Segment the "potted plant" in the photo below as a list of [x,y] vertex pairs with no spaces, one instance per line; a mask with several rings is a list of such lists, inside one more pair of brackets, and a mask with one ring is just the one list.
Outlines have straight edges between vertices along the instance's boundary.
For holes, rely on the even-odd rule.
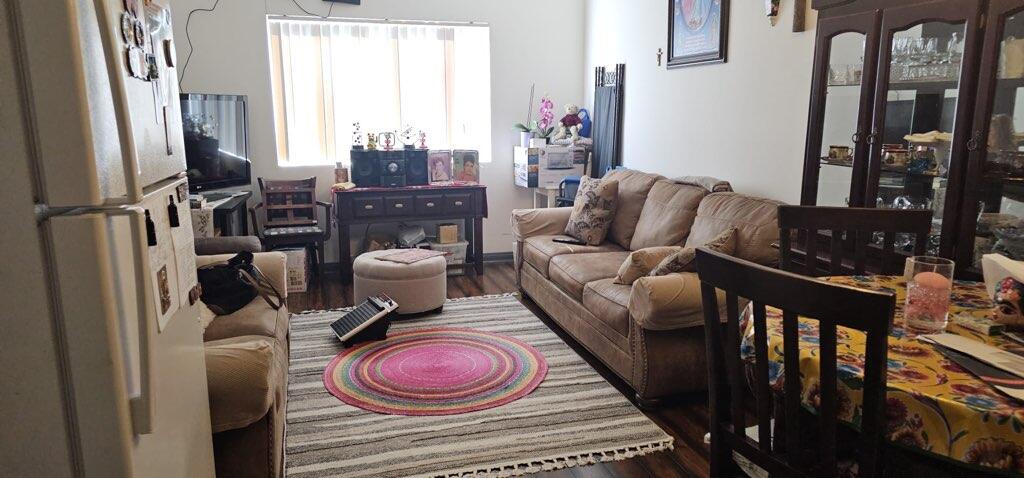
[[[546,95],[540,100],[539,116],[538,120],[530,121],[528,126],[522,123],[517,123],[513,128],[520,132],[520,142],[522,147],[539,147],[547,144],[550,136],[554,131],[554,122],[553,103]],[[531,102],[530,114],[532,117],[532,99]]]

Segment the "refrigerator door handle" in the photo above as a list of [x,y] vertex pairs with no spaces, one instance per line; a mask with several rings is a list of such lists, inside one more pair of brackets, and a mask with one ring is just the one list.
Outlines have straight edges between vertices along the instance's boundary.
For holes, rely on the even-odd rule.
[[155,315],[152,281],[150,275],[149,253],[145,219],[146,213],[144,208],[136,206],[105,210],[108,215],[125,215],[130,217],[132,240],[132,254],[134,263],[137,305],[138,331],[140,394],[130,399],[129,403],[135,435],[143,435],[152,433],[154,412],[153,399],[153,385],[151,344],[154,340],[154,329],[158,319]]
[[128,204],[138,203],[143,200],[143,187],[140,176],[140,165],[126,83],[127,73],[122,59],[121,48],[116,43],[115,33],[121,31],[120,26],[115,29],[111,23],[107,4],[112,3],[105,0],[94,0],[95,7],[111,90],[116,121],[120,138],[122,161]]

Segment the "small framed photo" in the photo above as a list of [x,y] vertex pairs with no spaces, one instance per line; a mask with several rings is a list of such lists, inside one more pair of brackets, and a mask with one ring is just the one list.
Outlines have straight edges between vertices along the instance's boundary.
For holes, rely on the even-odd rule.
[[672,68],[711,63],[723,63],[727,61],[728,18],[729,8],[729,0],[669,0],[668,37],[668,57],[667,68]]
[[455,150],[453,154],[453,179],[456,181],[472,183],[478,183],[480,178],[479,163],[479,152],[475,150]]
[[432,183],[439,183],[450,182],[452,179],[452,152],[448,150],[431,150],[428,154],[428,163],[429,181]]

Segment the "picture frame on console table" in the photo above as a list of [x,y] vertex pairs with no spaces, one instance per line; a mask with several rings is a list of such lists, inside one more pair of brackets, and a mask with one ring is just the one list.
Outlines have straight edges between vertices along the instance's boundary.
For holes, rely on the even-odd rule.
[[723,63],[727,61],[728,24],[730,0],[669,0],[668,25],[668,58],[667,65],[669,69],[712,63]]

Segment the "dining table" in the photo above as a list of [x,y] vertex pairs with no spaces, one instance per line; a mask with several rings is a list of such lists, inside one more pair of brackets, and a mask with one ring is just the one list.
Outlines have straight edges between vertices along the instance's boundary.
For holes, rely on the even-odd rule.
[[[943,355],[930,343],[920,340],[905,329],[902,311],[906,295],[906,280],[901,276],[837,276],[821,278],[829,282],[870,290],[892,292],[896,297],[896,310],[888,342],[886,410],[886,436],[889,441],[907,449],[931,454],[979,469],[998,469],[1009,474],[1024,474],[1024,403],[1003,394]],[[839,327],[837,333],[838,414],[840,420],[856,427],[860,422],[866,338],[862,332]],[[817,321],[799,318],[801,386],[801,402],[807,410],[815,411],[819,394],[819,337]],[[950,315],[969,321],[991,318],[994,305],[982,282],[955,281],[951,292]],[[783,340],[781,311],[769,307],[767,311],[768,333],[769,381],[778,392],[782,392]],[[1024,356],[1024,345],[1000,335],[989,336],[963,327],[951,321],[945,332],[964,336]],[[753,328],[748,308],[741,325],[744,331],[741,353],[745,360],[754,361]]]

